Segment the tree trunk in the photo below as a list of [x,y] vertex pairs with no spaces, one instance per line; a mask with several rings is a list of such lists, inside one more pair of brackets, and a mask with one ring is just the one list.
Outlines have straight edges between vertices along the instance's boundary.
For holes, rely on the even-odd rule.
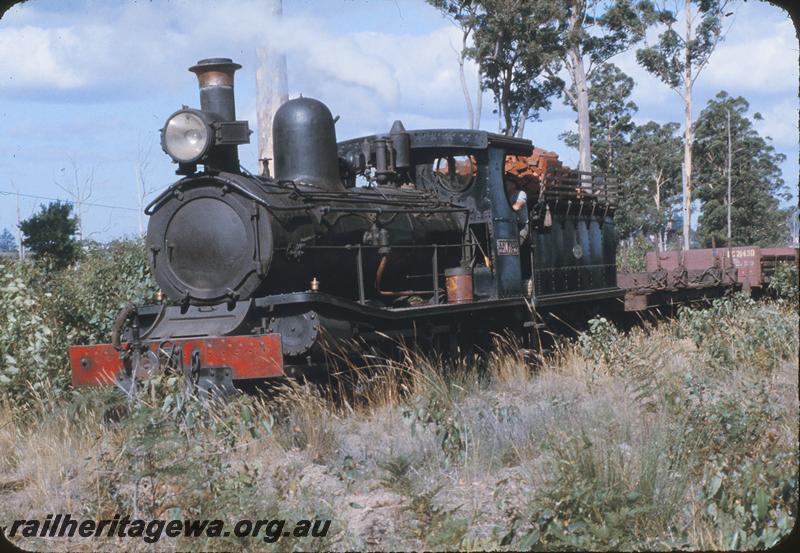
[[524,133],[525,124],[527,119],[527,112],[520,112],[517,123],[517,127],[515,135],[517,137],[522,138]]
[[[19,244],[19,248],[18,253],[20,261],[24,260],[25,256],[25,249],[23,243],[23,237],[22,232],[20,226],[21,221],[20,214],[20,198],[18,190],[16,193],[16,205],[17,227],[18,240]],[[16,189],[12,180],[12,187]]]
[[138,208],[138,218],[139,238],[144,237],[145,233],[144,222],[144,207],[145,192],[142,174],[141,166],[138,162],[135,166],[136,182],[137,186]]
[[462,38],[462,46],[459,58],[459,76],[462,89],[468,114],[469,128],[474,130],[475,126],[475,114],[467,84],[464,68],[466,54],[467,40],[471,29],[467,29],[463,31]]
[[[568,35],[571,39],[572,44],[568,47],[567,52],[569,71],[572,81],[575,97],[574,107],[578,117],[579,157],[579,171],[586,172],[591,172],[591,137],[587,81],[583,58],[578,38],[583,22],[586,10],[586,4],[582,1],[577,1],[573,3],[569,20]],[[589,181],[588,186],[592,186]]]
[[481,73],[479,67],[478,74],[478,83],[476,95],[476,106],[474,116],[474,122],[472,128],[476,130],[480,129],[480,125],[482,106],[482,100],[483,92],[481,82]]
[[659,170],[655,177],[655,196],[654,196],[656,211],[658,218],[658,227],[657,247],[663,252],[665,240],[664,236],[665,232],[663,228],[663,221],[661,215],[660,188],[661,188],[662,172]]
[[503,98],[502,105],[503,103],[502,115],[504,119],[505,127],[503,134],[509,136],[513,136],[513,122],[509,107],[510,107],[510,103],[509,99],[510,93],[510,77],[508,77],[504,83],[503,92]]
[[683,178],[683,250],[690,250],[691,214],[692,170],[693,125],[692,112],[692,67],[688,44],[691,39],[691,0],[685,0],[685,38],[684,57],[685,68],[683,97],[685,105],[685,122]]
[[[256,86],[257,90],[257,113],[259,161],[261,175],[268,175],[269,160],[274,159],[272,137],[272,122],[275,114],[279,107],[288,100],[287,66],[285,54],[270,49],[264,44],[257,49]],[[266,0],[268,14],[272,17],[280,17],[282,13],[282,0]]]
[[586,76],[582,57],[576,46],[569,50],[568,54],[571,60],[572,68],[571,74],[575,91],[576,102],[575,106],[578,117],[579,151],[579,171],[591,172],[591,136],[589,114],[589,103]]

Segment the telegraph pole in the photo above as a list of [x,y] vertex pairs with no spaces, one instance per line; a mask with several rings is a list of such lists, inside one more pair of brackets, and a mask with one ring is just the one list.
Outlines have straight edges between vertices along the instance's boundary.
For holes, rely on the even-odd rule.
[[144,222],[143,218],[144,204],[144,188],[142,183],[141,170],[138,164],[135,167],[135,173],[137,189],[138,205],[138,225],[139,237],[144,237]]
[[19,244],[18,253],[19,259],[20,261],[24,260],[25,255],[23,243],[22,232],[20,226],[21,221],[20,210],[20,199],[19,192],[16,187],[12,178],[11,185],[16,193],[16,207],[17,229],[17,239]]
[[24,246],[22,240],[22,232],[20,226],[21,221],[20,216],[20,206],[19,193],[17,190],[16,197],[16,204],[17,226],[17,231],[19,246],[18,252],[20,261],[24,260]]
[[727,241],[728,247],[730,247],[732,234],[731,221],[731,187],[732,147],[730,121],[730,111],[726,107],[727,117],[727,131],[728,149],[727,172]]

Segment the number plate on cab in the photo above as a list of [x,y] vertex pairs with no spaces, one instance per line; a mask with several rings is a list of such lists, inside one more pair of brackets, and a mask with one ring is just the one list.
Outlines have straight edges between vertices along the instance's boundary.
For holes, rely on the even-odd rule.
[[498,255],[512,255],[516,256],[519,255],[519,244],[517,240],[503,239],[498,239],[496,242]]

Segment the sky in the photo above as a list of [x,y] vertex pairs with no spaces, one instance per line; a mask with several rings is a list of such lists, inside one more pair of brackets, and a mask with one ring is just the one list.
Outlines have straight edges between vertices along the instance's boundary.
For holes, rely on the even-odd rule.
[[[286,52],[290,98],[301,94],[323,100],[340,119],[336,128],[338,140],[387,131],[395,119],[401,119],[407,129],[467,126],[466,110],[458,76],[457,50],[461,42],[460,30],[422,0],[284,0],[284,14],[280,21],[269,17],[265,0],[128,0],[31,0],[10,9],[0,21],[0,227],[16,233],[17,211],[23,220],[49,200],[25,197],[72,199],[78,182],[84,196],[92,189],[82,208],[83,236],[101,241],[137,234],[145,221],[138,208],[137,175],[141,173],[150,198],[177,179],[174,166],[160,148],[159,130],[168,116],[182,105],[199,106],[196,77],[186,69],[202,58],[229,57],[243,66],[236,76],[237,116],[256,130],[255,49],[260,43]],[[763,118],[755,127],[787,158],[781,169],[796,203],[798,183],[798,43],[790,17],[778,7],[757,0],[736,3],[728,20],[729,31],[694,87],[694,117],[719,90],[745,97]],[[632,98],[639,108],[635,121],[683,122],[683,103],[677,94],[637,65],[632,50],[612,60],[637,82]],[[525,134],[536,145],[556,152],[571,166],[577,163],[577,152],[566,147],[557,136],[575,127],[575,113],[556,98],[551,110],[541,113],[541,121],[526,123]],[[484,95],[481,128],[497,132],[498,124],[490,92]],[[257,146],[254,142],[239,149],[242,165],[256,172]],[[477,69],[469,62],[466,78],[474,92],[477,86]]]

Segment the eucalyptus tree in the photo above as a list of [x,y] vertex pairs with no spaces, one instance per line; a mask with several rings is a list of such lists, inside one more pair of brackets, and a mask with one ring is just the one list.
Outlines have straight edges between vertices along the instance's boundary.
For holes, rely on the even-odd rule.
[[[688,250],[690,246],[692,190],[692,158],[694,137],[692,109],[692,91],[696,80],[707,65],[712,54],[724,37],[723,22],[730,0],[674,0],[673,10],[663,9],[660,13],[660,22],[666,27],[658,36],[656,43],[637,50],[637,60],[646,70],[660,79],[680,96],[684,104],[684,149],[682,194],[683,198],[683,248]],[[682,21],[677,20],[682,6]],[[680,24],[684,25],[682,31],[676,29]]]
[[[272,139],[272,123],[275,114],[282,104],[288,101],[288,84],[286,55],[276,45],[268,45],[265,37],[256,49],[256,96],[258,131],[258,153],[260,173],[265,176],[269,171],[269,160],[274,159],[274,145]],[[283,7],[282,0],[263,0],[264,15],[274,20],[279,21],[283,13]]]
[[618,162],[618,172],[620,176],[621,192],[620,208],[615,217],[615,225],[621,240],[639,234],[656,236],[656,242],[661,249],[665,250],[680,199],[681,155],[682,142],[679,133],[679,124],[674,122],[662,124],[650,121],[631,130],[629,141],[621,151]]
[[553,3],[560,7],[558,18],[564,33],[561,51],[563,61],[571,82],[563,90],[566,101],[577,112],[579,161],[579,171],[591,171],[592,161],[592,150],[590,110],[590,84],[594,71],[603,66],[613,57],[629,49],[644,38],[647,28],[657,20],[659,13],[650,0],[565,0]]
[[730,244],[727,239],[728,213],[731,221],[731,245],[753,244],[765,246],[782,244],[788,239],[787,210],[780,208],[780,200],[788,201],[791,197],[785,186],[780,165],[787,158],[783,154],[776,152],[768,137],[762,137],[755,128],[754,122],[762,118],[757,112],[748,117],[749,103],[742,96],[734,97],[722,91],[709,101],[697,118],[695,140],[696,195],[701,204],[701,214],[698,221],[697,241],[706,246]]
[[17,252],[16,241],[14,236],[7,228],[3,228],[3,230],[0,234],[0,252]]
[[524,130],[525,121],[538,118],[540,109],[549,109],[551,103],[550,98],[558,94],[563,87],[563,81],[556,76],[560,69],[563,29],[558,18],[559,6],[550,0],[480,0],[476,13],[472,45],[468,50],[468,55],[477,61],[480,67],[483,87],[493,93],[504,134],[521,136]]
[[[657,12],[650,0],[564,0],[560,2],[549,0],[427,0],[434,6],[459,24],[463,32],[461,68],[462,85],[469,110],[470,102],[463,75],[463,56],[473,58],[479,65],[483,87],[492,91],[505,134],[522,135],[526,120],[538,118],[539,110],[550,108],[551,98],[563,93],[567,101],[577,112],[580,159],[579,170],[591,171],[591,133],[589,115],[588,82],[594,70],[642,39],[647,28],[656,20]],[[566,68],[569,84],[560,77],[561,68]],[[467,48],[467,37],[471,33],[472,45]]]
[[[619,172],[618,159],[630,141],[630,134],[636,128],[632,118],[639,109],[631,99],[634,83],[633,79],[613,64],[607,63],[598,67],[593,73],[589,83],[589,117],[592,140],[592,169],[607,174],[615,174]],[[579,134],[569,130],[561,135],[567,145],[579,149]]]

